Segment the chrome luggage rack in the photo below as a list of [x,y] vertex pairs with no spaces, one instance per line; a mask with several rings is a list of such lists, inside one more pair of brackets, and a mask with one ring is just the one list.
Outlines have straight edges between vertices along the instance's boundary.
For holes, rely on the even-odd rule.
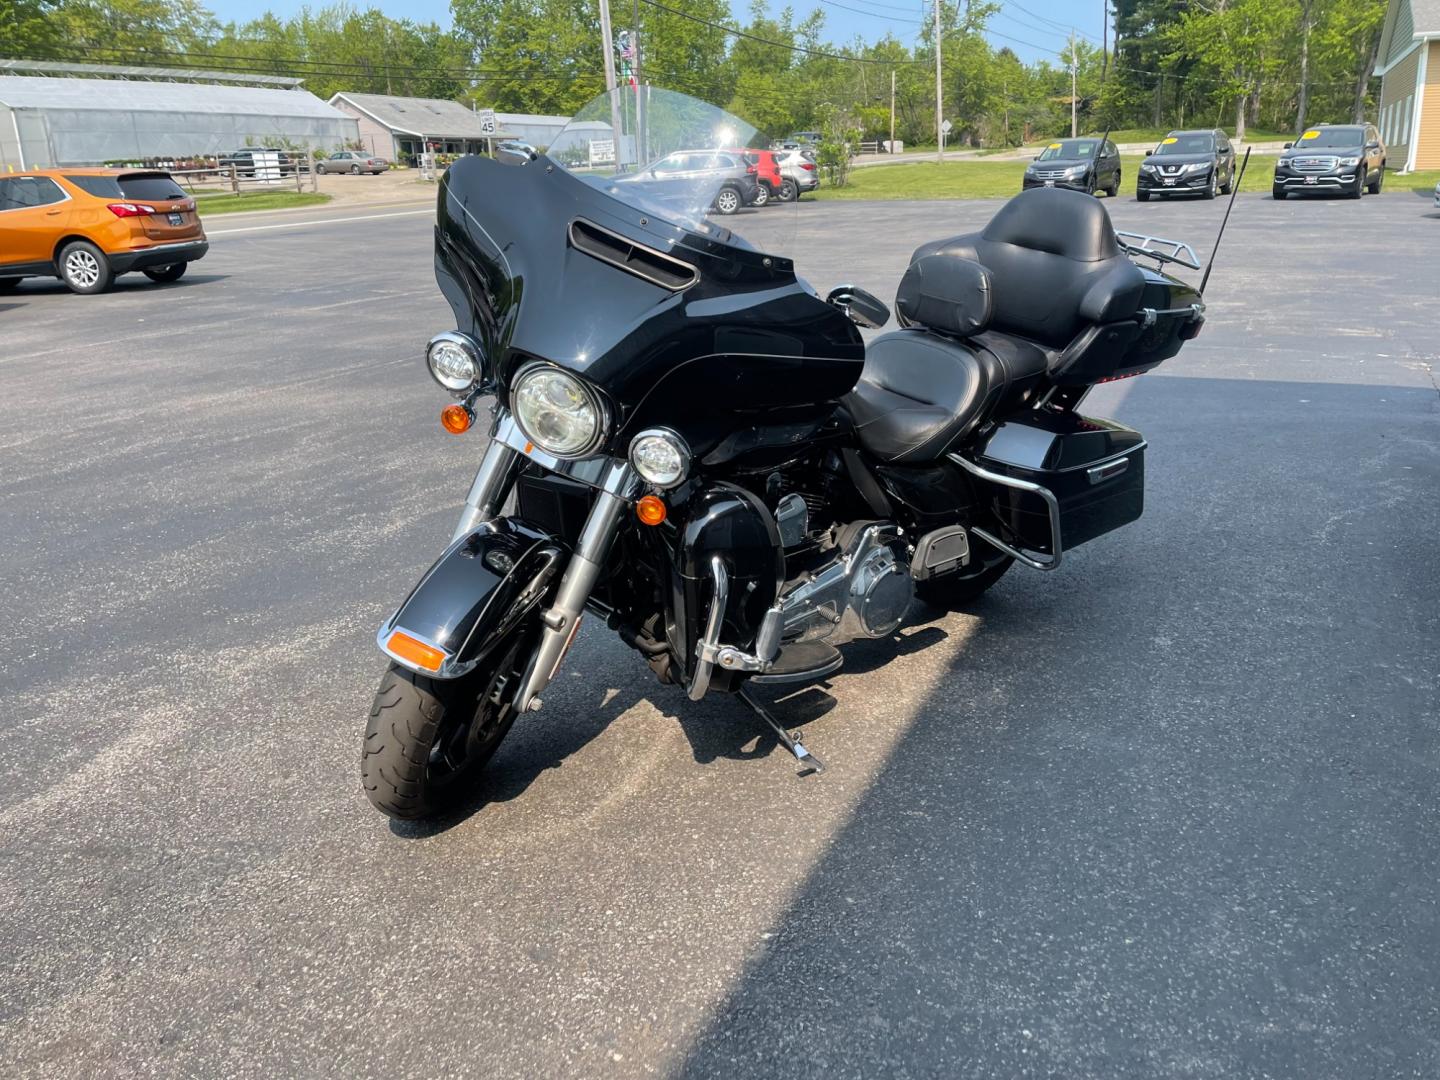
[[[1190,245],[1183,242],[1131,232],[1117,230],[1116,235],[1123,250],[1130,256],[1147,256],[1156,259],[1156,270],[1165,263],[1173,263],[1197,270],[1201,268],[1198,255]],[[1168,245],[1169,251],[1157,250],[1150,245]]]

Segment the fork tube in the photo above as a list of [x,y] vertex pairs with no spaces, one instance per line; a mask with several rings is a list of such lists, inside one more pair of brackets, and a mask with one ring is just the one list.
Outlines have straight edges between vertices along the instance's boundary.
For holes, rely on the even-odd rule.
[[[627,505],[627,497],[610,490],[602,490],[597,497],[558,589],[554,603],[542,616],[544,627],[539,645],[526,671],[523,683],[516,699],[516,711],[523,712],[538,705],[538,695],[552,679],[575,633],[586,603],[598,579],[621,517]],[[616,481],[625,476],[625,483],[606,485],[625,489],[628,483],[629,466],[623,466],[623,474],[617,469]]]
[[495,517],[508,494],[518,452],[493,438],[487,448],[465,501],[460,518],[452,538],[452,542],[471,531],[478,525]]

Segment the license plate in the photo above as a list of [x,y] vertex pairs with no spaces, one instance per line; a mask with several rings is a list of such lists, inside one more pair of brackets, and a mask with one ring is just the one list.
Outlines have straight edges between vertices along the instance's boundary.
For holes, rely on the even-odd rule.
[[1176,179],[1172,178],[1165,178],[1163,182],[1167,186],[1172,186],[1176,183]]
[[1316,185],[1318,181],[1316,177],[1311,176],[1304,179],[1304,183],[1307,185]]
[[178,226],[183,224],[183,218],[181,213],[174,212],[170,212],[167,216],[168,223],[172,226]]
[[1044,180],[1044,186],[1048,188],[1052,188],[1056,185],[1054,180]]

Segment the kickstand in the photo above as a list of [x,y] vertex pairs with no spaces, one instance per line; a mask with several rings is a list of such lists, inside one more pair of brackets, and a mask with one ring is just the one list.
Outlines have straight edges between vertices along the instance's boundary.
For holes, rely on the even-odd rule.
[[802,767],[797,775],[804,776],[823,773],[825,769],[823,761],[808,750],[799,740],[792,736],[764,705],[753,696],[748,687],[741,687],[737,696],[762,720],[772,729],[779,741],[795,758]]

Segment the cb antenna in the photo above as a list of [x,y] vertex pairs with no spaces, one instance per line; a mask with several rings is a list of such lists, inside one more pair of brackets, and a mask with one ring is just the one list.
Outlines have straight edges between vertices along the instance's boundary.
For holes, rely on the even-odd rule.
[[1203,294],[1215,262],[1215,258],[1237,195],[1238,195],[1253,147],[1247,147],[1246,153],[1242,161],[1238,176],[1234,179],[1229,202],[1209,260],[1204,271],[1199,291]]

